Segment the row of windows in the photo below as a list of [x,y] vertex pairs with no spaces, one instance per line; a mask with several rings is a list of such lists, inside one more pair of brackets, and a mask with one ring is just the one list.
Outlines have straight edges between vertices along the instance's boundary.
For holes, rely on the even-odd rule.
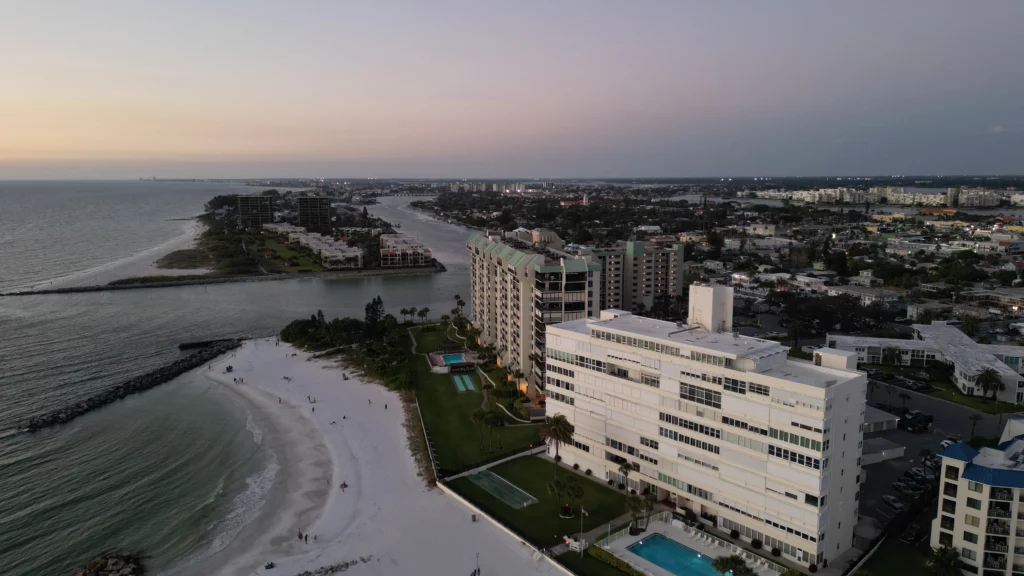
[[821,466],[820,460],[790,450],[777,447],[773,445],[769,445],[768,455],[795,462],[804,466],[818,470]]
[[763,453],[766,453],[768,448],[768,443],[764,442],[726,431],[724,431],[722,437],[726,441],[751,450]]
[[660,377],[651,375],[645,373],[641,373],[641,383],[650,386],[657,388],[660,386]]
[[791,422],[791,426],[815,432],[822,433],[822,430],[808,425],[802,424],[795,422]]
[[810,557],[808,553],[797,547],[747,527],[743,525],[725,518],[719,519],[725,530],[736,530],[743,536],[752,540],[755,539],[762,541],[765,547],[772,548],[778,548],[786,555],[797,559],[801,561],[808,561]]
[[680,348],[640,338],[607,332],[600,330],[591,330],[591,336],[598,339],[627,345],[633,347],[667,354],[675,356],[680,356]]
[[546,376],[546,382],[548,385],[557,387],[569,391],[575,391],[574,384],[549,376]]
[[779,523],[766,519],[764,519],[765,524],[773,526],[773,527],[786,532],[792,534],[799,536],[806,540],[813,542],[817,542],[817,538],[787,526],[781,525]]
[[671,414],[659,413],[659,419],[663,422],[698,432],[705,435],[715,438],[721,438],[721,431],[717,429],[687,420]]
[[642,445],[656,450],[660,447],[658,441],[646,438],[641,436],[640,440]]
[[707,353],[695,351],[690,351],[690,359],[700,362],[716,366],[727,367],[731,367],[732,363],[731,359]]
[[586,444],[580,442],[574,439],[572,442],[574,447],[581,450],[589,453],[590,451],[590,447]]
[[768,430],[754,425],[725,416],[721,416],[721,421],[726,424],[739,428],[750,431],[757,434],[768,435]]
[[658,480],[665,483],[673,486],[688,493],[708,501],[714,501],[714,493],[702,489],[662,473],[663,472],[658,472]]
[[724,390],[732,392],[742,394],[746,394],[747,382],[727,377],[724,380]]
[[659,435],[715,454],[719,454],[720,450],[719,447],[713,444],[689,437],[672,430],[661,427],[659,427]]
[[593,370],[603,372],[605,371],[605,363],[601,361],[596,360],[582,356],[572,354],[549,348],[546,353],[549,358]]
[[561,375],[571,377],[569,378],[575,377],[574,371],[548,363],[546,365],[546,371],[553,372]]
[[[606,444],[612,448],[656,465],[658,464],[658,460],[649,454],[643,451],[613,439],[606,437]],[[657,442],[655,441],[647,440],[654,443],[654,448],[657,448]],[[645,440],[643,437],[641,441]]]
[[555,391],[550,391],[545,391],[545,396],[550,399],[551,399],[570,405],[574,405],[574,398],[568,396]]
[[772,428],[770,430],[770,437],[776,439],[806,448],[809,448],[820,452],[822,448],[822,442],[791,433]]
[[685,383],[680,383],[680,398],[690,401],[714,407],[715,408],[721,408],[721,393]]
[[748,383],[748,390],[753,393],[765,396],[770,396],[770,387],[768,386],[755,383],[751,382],[752,383]]
[[689,462],[711,469],[711,470],[718,471],[719,469],[716,465],[694,458],[682,452],[678,452],[678,457]]

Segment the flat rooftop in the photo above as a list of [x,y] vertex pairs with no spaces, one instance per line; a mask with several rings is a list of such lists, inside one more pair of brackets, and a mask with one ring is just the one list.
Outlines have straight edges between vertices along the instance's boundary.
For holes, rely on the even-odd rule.
[[706,352],[732,359],[744,358],[756,360],[776,355],[786,359],[772,364],[768,367],[750,372],[819,388],[823,388],[858,377],[860,373],[819,366],[810,362],[788,358],[789,347],[774,341],[727,333],[709,332],[695,325],[679,325],[672,322],[636,316],[624,311],[614,311],[622,315],[611,319],[601,320],[590,318],[555,324],[550,327],[589,336],[594,329],[611,331],[677,345],[683,350]]

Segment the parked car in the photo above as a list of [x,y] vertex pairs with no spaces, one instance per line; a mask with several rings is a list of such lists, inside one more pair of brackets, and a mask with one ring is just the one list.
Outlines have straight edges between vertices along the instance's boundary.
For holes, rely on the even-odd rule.
[[905,506],[902,501],[895,497],[890,495],[883,495],[882,499],[885,504],[896,512],[901,512],[904,510]]
[[931,375],[926,371],[918,371],[912,375],[921,380],[927,382],[931,380]]
[[915,496],[915,491],[908,484],[899,481],[894,481],[892,486],[895,492],[900,495],[911,497]]
[[919,466],[911,469],[911,472],[915,472],[924,476],[925,480],[929,481],[933,481],[937,478],[934,473],[927,469]]
[[904,477],[911,479],[919,483],[922,483],[926,482],[926,476],[921,472],[917,472],[912,469],[904,472]]
[[904,416],[907,418],[919,422],[927,424],[933,423],[934,419],[933,415],[923,412],[919,410],[911,410]]
[[929,429],[927,424],[910,419],[902,418],[897,422],[897,428],[903,430],[916,434],[925,432]]
[[901,478],[897,481],[906,485],[912,490],[916,492],[922,491],[925,487],[912,478],[906,477]]

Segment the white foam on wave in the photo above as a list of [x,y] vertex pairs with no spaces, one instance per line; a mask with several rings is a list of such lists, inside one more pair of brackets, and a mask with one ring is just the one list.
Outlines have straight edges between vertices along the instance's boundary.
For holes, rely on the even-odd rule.
[[247,412],[246,426],[259,450],[265,451],[266,456],[264,467],[245,479],[246,488],[233,499],[230,509],[227,515],[211,524],[207,529],[213,536],[209,546],[187,558],[178,572],[187,573],[188,567],[217,553],[227,547],[244,527],[256,518],[265,502],[268,493],[273,486],[276,475],[280,467],[273,451],[262,447],[263,432],[256,424],[251,412]]

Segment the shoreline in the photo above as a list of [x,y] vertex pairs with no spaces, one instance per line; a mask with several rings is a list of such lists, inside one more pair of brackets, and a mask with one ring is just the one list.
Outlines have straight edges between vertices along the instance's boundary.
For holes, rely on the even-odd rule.
[[445,271],[442,267],[429,267],[322,272],[303,274],[277,274],[271,275],[194,278],[183,280],[172,280],[153,282],[144,282],[128,284],[107,284],[9,292],[0,294],[0,297],[6,297],[63,294],[126,290],[234,283],[313,279],[333,280],[370,277],[409,276],[439,273]]
[[[473,522],[470,510],[442,491],[427,487],[409,450],[403,405],[398,393],[390,391],[332,360],[312,359],[312,354],[268,338],[245,341],[242,347],[201,372],[217,384],[229,387],[250,410],[262,433],[261,444],[271,452],[279,468],[258,514],[222,549],[188,565],[175,567],[166,574],[291,575],[331,566],[360,575],[470,573],[476,566],[476,554],[480,553],[480,565],[492,576],[556,573],[548,563],[532,560],[532,551],[488,522]],[[298,531],[311,534],[308,542],[297,540]],[[262,566],[271,560],[276,566],[270,571]],[[343,481],[349,485],[343,493],[338,486]],[[234,384],[235,377],[243,378],[244,384]],[[229,364],[233,372],[223,372]]]

